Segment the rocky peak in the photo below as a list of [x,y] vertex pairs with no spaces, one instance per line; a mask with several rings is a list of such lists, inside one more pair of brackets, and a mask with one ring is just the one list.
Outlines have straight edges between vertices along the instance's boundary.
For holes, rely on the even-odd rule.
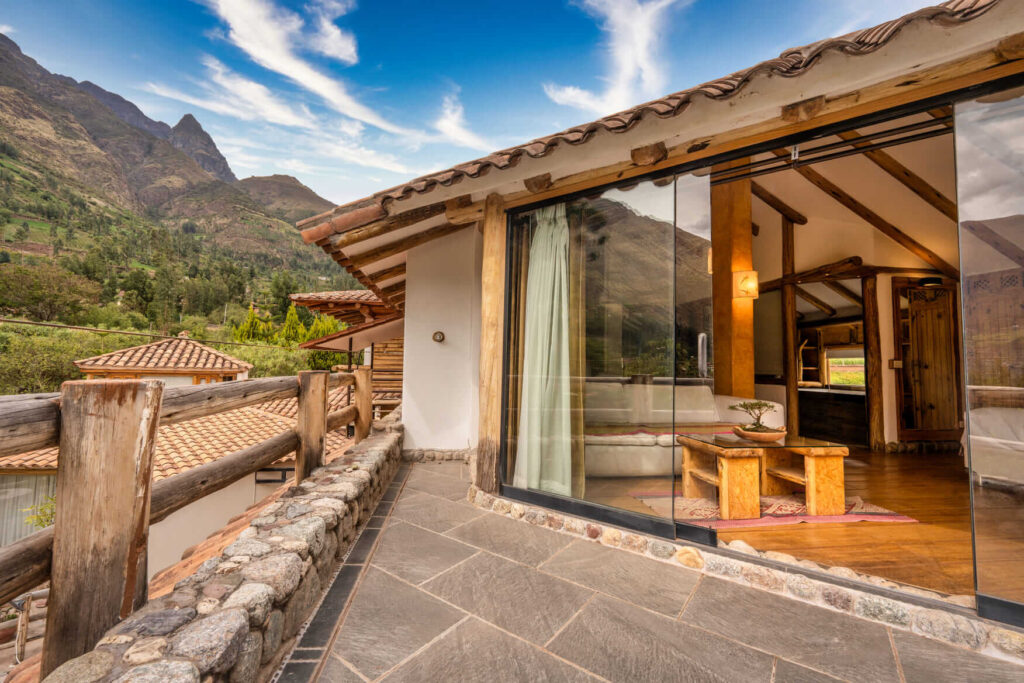
[[197,162],[199,166],[220,180],[227,182],[233,182],[237,180],[228,163],[217,147],[214,141],[192,114],[186,114],[170,131],[168,139],[174,147],[182,151]]
[[171,128],[166,123],[151,119],[147,116],[133,103],[115,93],[108,91],[89,81],[77,83],[77,87],[93,96],[113,111],[115,115],[123,121],[158,138],[166,139],[170,136]]

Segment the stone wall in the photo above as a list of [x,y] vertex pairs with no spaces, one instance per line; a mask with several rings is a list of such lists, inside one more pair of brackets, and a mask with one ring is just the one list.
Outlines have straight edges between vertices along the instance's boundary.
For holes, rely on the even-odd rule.
[[[520,521],[639,554],[665,562],[677,563],[706,574],[869,620],[999,658],[1024,663],[1024,631],[979,618],[973,611],[973,596],[948,596],[857,573],[845,567],[825,567],[778,552],[761,553],[742,541],[735,541],[718,549],[651,537],[609,525],[514,501],[487,493],[471,485],[466,496],[476,506]],[[878,590],[858,589],[857,584],[869,584]]]
[[476,448],[467,448],[463,449],[411,449],[403,450],[402,454],[402,458],[407,461],[419,462],[424,461],[461,461],[470,462],[475,452]]
[[313,472],[310,478],[295,486],[258,516],[221,555],[204,562],[194,574],[176,584],[172,593],[155,599],[111,629],[92,651],[59,667],[45,681],[57,683],[82,681],[161,682],[218,681],[244,682],[269,680],[294,644],[295,636],[326,590],[338,563],[352,543],[361,522],[365,522],[394,475],[401,460],[403,435],[399,410],[374,423],[371,435],[334,462]]

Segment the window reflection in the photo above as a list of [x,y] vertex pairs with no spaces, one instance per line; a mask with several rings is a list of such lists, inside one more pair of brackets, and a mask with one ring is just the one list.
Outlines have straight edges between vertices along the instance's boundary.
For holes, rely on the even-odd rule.
[[1007,92],[956,105],[956,141],[964,318],[969,445],[974,495],[974,524],[978,593],[1024,604],[1024,574],[1019,570],[1024,557],[1024,127],[1024,100],[1021,91]]

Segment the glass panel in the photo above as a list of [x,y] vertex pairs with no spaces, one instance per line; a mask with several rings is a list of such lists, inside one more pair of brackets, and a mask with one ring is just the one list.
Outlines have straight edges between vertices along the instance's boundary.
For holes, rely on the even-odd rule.
[[957,105],[955,117],[965,354],[968,397],[968,441],[972,474],[976,577],[979,593],[1024,604],[1024,422],[1024,208],[1024,91],[997,94]]
[[673,181],[646,181],[514,216],[509,264],[511,280],[509,369],[507,407],[509,442],[507,480],[513,486],[578,498],[647,515],[672,517],[672,389],[675,346],[673,322]]

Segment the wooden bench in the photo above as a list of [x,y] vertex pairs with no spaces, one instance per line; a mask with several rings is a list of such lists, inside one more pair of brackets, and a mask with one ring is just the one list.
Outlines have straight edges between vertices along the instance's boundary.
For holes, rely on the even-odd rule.
[[849,454],[845,446],[825,446],[794,448],[763,448],[760,464],[760,494],[766,496],[791,494],[797,487],[804,487],[808,515],[843,515],[846,509],[843,458]]

